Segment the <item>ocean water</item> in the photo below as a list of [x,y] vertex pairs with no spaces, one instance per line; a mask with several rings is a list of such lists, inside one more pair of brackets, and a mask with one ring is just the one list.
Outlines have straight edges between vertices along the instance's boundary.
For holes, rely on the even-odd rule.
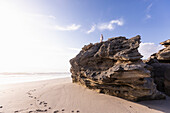
[[0,74],[0,85],[3,84],[10,84],[19,83],[28,82],[35,81],[48,80],[52,79],[63,78],[69,77],[72,75],[69,73],[46,73],[48,74],[43,73],[39,74],[38,73],[34,74]]

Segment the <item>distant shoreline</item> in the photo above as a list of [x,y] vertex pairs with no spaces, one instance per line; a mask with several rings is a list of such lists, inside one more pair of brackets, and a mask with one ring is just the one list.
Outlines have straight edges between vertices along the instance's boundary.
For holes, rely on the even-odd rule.
[[39,81],[48,80],[62,78],[71,77],[71,74],[69,73],[7,73],[5,74],[0,74],[0,85],[5,84],[9,84],[22,83],[35,81]]
[[11,72],[2,72],[4,73],[0,73],[0,75],[24,75],[22,74],[27,75],[41,74],[72,74],[69,72],[13,72],[15,73]]

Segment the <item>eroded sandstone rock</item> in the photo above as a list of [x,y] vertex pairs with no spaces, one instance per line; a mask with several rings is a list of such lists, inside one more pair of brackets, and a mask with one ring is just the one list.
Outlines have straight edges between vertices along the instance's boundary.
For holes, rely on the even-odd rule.
[[157,53],[154,54],[148,59],[147,64],[151,65],[153,67],[152,71],[152,75],[151,73],[153,80],[154,78],[154,81],[157,85],[157,89],[161,91],[167,93],[165,94],[170,95],[170,39],[160,43],[161,44],[165,46],[165,48],[161,50]]
[[142,55],[138,52],[138,48],[140,43],[140,36],[135,37],[128,39],[125,38],[127,37],[117,37],[111,38],[104,42],[99,43],[91,44],[84,46],[80,52],[77,56],[70,60],[71,66],[72,80],[75,84],[76,83],[80,84],[89,88],[105,94],[117,96],[125,99],[135,101],[151,99],[161,99],[166,97],[158,91],[157,90],[155,85],[150,75],[149,66],[141,61]]

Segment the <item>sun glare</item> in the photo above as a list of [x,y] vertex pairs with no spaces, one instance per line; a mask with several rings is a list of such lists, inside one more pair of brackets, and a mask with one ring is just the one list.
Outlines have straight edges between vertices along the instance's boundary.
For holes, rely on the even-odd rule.
[[17,9],[17,7],[12,4],[8,2],[2,1],[0,1],[0,54],[0,66],[1,72],[6,72],[31,71],[31,69],[34,69],[40,71],[38,68],[42,68],[42,69],[47,67],[48,61],[45,61],[51,56],[49,56],[44,52],[48,52],[47,48],[51,47],[44,41],[43,40],[43,32],[41,28],[44,23],[46,20],[41,19],[41,20],[36,16],[35,15],[26,13],[21,11],[22,10]]

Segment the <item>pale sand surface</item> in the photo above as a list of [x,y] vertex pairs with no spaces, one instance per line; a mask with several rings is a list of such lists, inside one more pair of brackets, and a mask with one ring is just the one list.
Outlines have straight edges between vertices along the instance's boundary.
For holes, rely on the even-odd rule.
[[[132,102],[112,96],[101,94],[83,87],[76,84],[71,83],[71,79],[69,78],[64,78],[60,79],[56,79],[43,81],[24,83],[22,83],[7,85],[0,85],[0,107],[3,106],[0,109],[0,113],[14,113],[14,111],[19,111],[15,113],[35,113],[30,111],[42,110],[46,111],[44,113],[55,113],[53,112],[58,110],[59,112],[54,112],[56,113],[161,113],[165,112],[166,113],[170,113],[170,99],[168,96],[166,100],[159,100],[149,101],[137,102],[139,103]],[[34,112],[37,113],[42,113],[44,112]]]

